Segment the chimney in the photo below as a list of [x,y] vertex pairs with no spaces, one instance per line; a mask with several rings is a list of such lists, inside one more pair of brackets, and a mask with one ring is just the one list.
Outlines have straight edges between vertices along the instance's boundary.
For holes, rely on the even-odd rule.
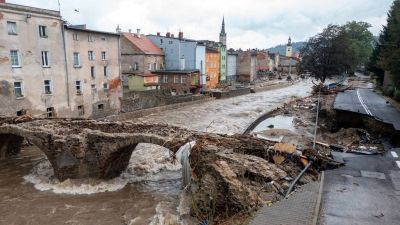
[[167,36],[168,38],[171,36],[170,32],[167,32],[166,34],[166,38]]
[[171,34],[171,38],[174,38],[174,34]]
[[183,39],[183,32],[180,31],[179,34],[179,39]]
[[140,37],[140,29],[137,29],[137,36]]
[[157,32],[157,36],[160,36],[160,32]]
[[133,31],[130,29],[127,31],[130,33]]

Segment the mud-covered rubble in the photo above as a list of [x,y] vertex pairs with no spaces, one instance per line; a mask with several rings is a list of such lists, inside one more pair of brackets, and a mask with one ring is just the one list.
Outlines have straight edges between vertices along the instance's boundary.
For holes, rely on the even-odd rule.
[[[299,182],[300,185],[318,179],[319,170],[329,167],[338,166],[323,157],[320,157],[318,153],[312,150],[304,151],[305,153],[277,151],[274,147],[275,143],[260,139],[256,139],[249,136],[238,135],[222,139],[218,137],[196,137],[196,145],[192,150],[190,157],[193,173],[191,189],[192,193],[192,213],[199,218],[213,218],[216,223],[230,218],[238,214],[249,213],[255,210],[266,203],[271,203],[283,198],[291,182],[300,172],[304,167],[303,159],[312,159],[316,161],[313,166]],[[274,162],[274,156],[281,156],[285,159],[279,163]]]

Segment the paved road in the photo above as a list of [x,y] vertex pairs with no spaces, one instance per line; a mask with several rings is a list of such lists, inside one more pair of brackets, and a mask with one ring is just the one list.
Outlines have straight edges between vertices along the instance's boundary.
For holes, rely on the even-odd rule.
[[386,123],[392,124],[396,130],[400,130],[400,112],[394,108],[391,104],[386,103],[386,100],[381,96],[375,93],[372,89],[366,88],[358,88],[354,90],[348,90],[337,95],[334,105],[334,109],[354,112],[373,117],[377,119]]
[[343,159],[347,165],[338,169],[325,172],[325,178],[319,224],[337,225],[350,224],[370,225],[381,224],[400,224],[400,160],[399,162],[400,149],[392,149],[384,155],[366,156],[342,153],[335,153],[335,159]]

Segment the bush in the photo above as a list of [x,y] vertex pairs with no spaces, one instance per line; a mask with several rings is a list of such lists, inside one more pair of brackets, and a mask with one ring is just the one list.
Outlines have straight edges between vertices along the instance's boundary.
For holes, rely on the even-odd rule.
[[400,90],[396,90],[395,92],[394,90],[394,97],[393,95],[394,100],[397,100],[395,101],[400,102]]
[[395,91],[395,87],[393,86],[387,86],[389,87],[385,87],[383,90],[383,94],[390,97],[393,97]]

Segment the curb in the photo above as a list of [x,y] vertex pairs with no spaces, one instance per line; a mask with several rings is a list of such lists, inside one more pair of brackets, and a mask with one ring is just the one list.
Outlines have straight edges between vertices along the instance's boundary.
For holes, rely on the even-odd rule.
[[324,171],[322,171],[321,176],[319,191],[317,199],[317,201],[314,212],[314,217],[312,223],[312,225],[317,225],[318,220],[321,206],[322,194],[323,190],[324,180],[325,175]]

